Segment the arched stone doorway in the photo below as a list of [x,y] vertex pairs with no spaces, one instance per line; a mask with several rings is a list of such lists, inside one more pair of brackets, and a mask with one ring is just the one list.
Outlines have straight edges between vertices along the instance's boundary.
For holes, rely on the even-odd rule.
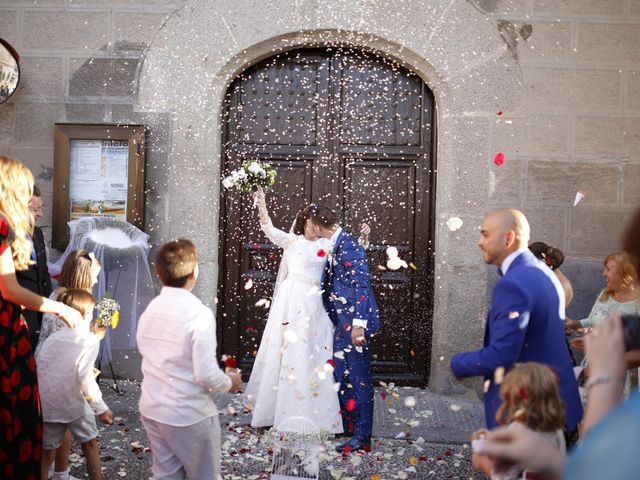
[[[486,212],[491,180],[491,145],[496,112],[514,110],[521,101],[522,75],[516,55],[507,47],[493,18],[484,16],[471,2],[459,1],[355,2],[348,0],[325,2],[294,2],[275,0],[267,9],[257,0],[214,1],[191,0],[163,24],[146,53],[139,75],[139,107],[146,112],[171,113],[167,163],[149,154],[148,179],[162,181],[161,195],[156,205],[148,205],[147,211],[155,213],[152,237],[155,244],[181,235],[194,239],[199,250],[200,276],[195,291],[206,304],[214,305],[223,259],[219,250],[220,177],[222,162],[222,115],[227,89],[242,70],[278,53],[301,48],[347,45],[379,53],[411,68],[430,86],[436,99],[438,133],[435,143],[438,161],[434,257],[434,306],[431,363],[428,386],[436,391],[447,391],[449,384],[448,358],[454,352],[476,348],[482,335],[486,298],[487,273],[476,250],[468,247],[476,241],[477,226]],[[453,215],[461,217],[466,226],[456,232],[449,231],[445,222]]]
[[[279,173],[270,204],[276,226],[287,231],[298,208],[313,201],[328,204],[339,212],[347,229],[356,233],[359,222],[367,220],[373,228],[369,252],[371,280],[381,309],[382,330],[373,341],[374,374],[378,379],[423,386],[428,379],[433,303],[433,262],[435,163],[433,148],[435,108],[432,93],[419,76],[390,60],[352,48],[337,48],[293,50],[265,60],[243,72],[228,88],[223,116],[223,172],[235,169],[251,157],[271,162]],[[259,230],[255,211],[247,194],[225,192],[220,215],[220,249],[222,261],[219,278],[219,327],[223,352],[237,355],[245,373],[249,373],[268,314],[257,302],[271,296],[280,257],[278,249],[267,241]],[[392,271],[386,269],[386,247],[397,246],[401,257],[412,266]],[[249,278],[253,286],[245,290]]]

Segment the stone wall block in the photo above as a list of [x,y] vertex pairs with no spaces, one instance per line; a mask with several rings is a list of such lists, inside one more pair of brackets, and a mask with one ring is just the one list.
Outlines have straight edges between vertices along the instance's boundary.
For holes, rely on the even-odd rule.
[[54,138],[54,124],[57,122],[62,122],[66,120],[65,109],[64,105],[60,103],[20,103],[17,118],[17,144],[22,145],[38,146],[45,145],[52,145]]
[[15,48],[17,48],[17,35],[18,15],[17,11],[6,10],[2,10],[0,13],[0,36],[5,40],[11,44]]
[[491,163],[489,185],[489,204],[502,207],[519,207],[522,201],[523,189],[525,178],[524,160],[509,159],[501,166],[497,166]]
[[584,205],[608,205],[613,206],[618,204],[618,186],[620,182],[620,167],[612,165],[599,165],[579,163],[544,161],[530,161],[528,165],[526,196],[527,204],[564,205],[568,207],[572,206],[577,190],[582,192],[586,195],[580,204]]
[[21,76],[19,95],[32,95],[40,97],[55,99],[60,99],[64,98],[63,66],[63,58],[57,57],[40,57],[22,56],[20,60]]
[[624,14],[624,0],[559,0],[534,0],[532,10],[534,15],[539,14],[580,14],[603,15],[620,15]]
[[579,61],[594,62],[606,64],[636,64],[640,62],[640,42],[638,42],[638,24],[585,23],[578,23],[578,30],[577,57]]
[[625,205],[634,208],[640,207],[640,163],[632,165],[625,165],[623,172],[623,201]]
[[81,123],[89,122],[93,123],[97,123],[106,121],[106,113],[104,104],[74,103],[65,103],[66,115],[66,119],[68,122]]
[[14,145],[16,122],[16,116],[17,106],[11,99],[10,101],[0,105],[0,145]]
[[530,67],[524,67],[523,72],[525,86],[524,107],[532,111],[549,112],[566,110],[574,112],[587,110],[598,111],[614,111],[619,109],[621,92],[621,75],[620,71],[604,70],[583,70]]
[[108,31],[110,14],[105,12],[76,12],[55,10],[57,11],[26,11],[24,15],[24,33],[23,48],[42,50],[61,49],[79,51],[94,51],[104,47],[108,42]]
[[630,13],[632,16],[636,16],[640,17],[640,0],[630,0]]
[[572,208],[571,215],[570,248],[568,253],[596,256],[600,255],[604,256],[619,249],[625,226],[629,218],[629,213],[616,209]]
[[69,82],[69,97],[129,97],[134,95],[135,89],[135,76],[139,60],[134,58],[89,58],[82,57],[71,59],[71,72]]
[[500,56],[479,64],[473,68],[459,73],[454,76],[447,78],[450,88],[454,95],[455,106],[457,110],[472,113],[487,113],[494,114],[498,111],[512,111],[517,109],[522,101],[522,81],[521,68],[514,60],[512,53],[506,47]]
[[640,111],[640,70],[635,70],[628,72],[627,77],[627,96],[625,108],[629,110]]
[[637,118],[607,117],[590,117],[582,116],[576,118],[575,139],[575,153],[585,155],[598,155],[609,158],[613,156],[624,156],[637,159],[640,148],[640,123]]
[[124,43],[128,45],[134,44],[143,49],[150,44],[158,30],[167,18],[167,14],[161,13],[146,13],[129,12],[125,13],[118,13],[114,14],[114,32],[116,45],[120,45]]
[[570,22],[561,21],[555,22],[532,21],[532,34],[526,41],[521,38],[518,43],[518,51],[520,59],[525,63],[528,60],[558,62],[566,61],[572,56],[571,41],[571,26]]
[[528,207],[522,209],[529,222],[531,229],[531,242],[541,241],[560,249],[566,254],[567,242],[566,226],[567,222],[566,213],[566,209],[559,208],[553,209],[552,208],[546,209],[532,208]]
[[438,194],[450,208],[458,208],[468,212],[470,208],[482,208],[486,205],[488,178],[486,155],[488,150],[489,126],[489,120],[483,117],[464,117],[454,121],[455,125],[454,129],[456,133],[449,136],[450,147],[453,161],[439,163],[438,168],[439,174],[452,179],[448,184],[438,183]]
[[501,117],[497,119],[494,128],[493,152],[504,152],[507,162],[510,155],[542,155],[559,156],[567,154],[568,141],[569,121],[566,116],[540,115],[530,115],[519,117]]

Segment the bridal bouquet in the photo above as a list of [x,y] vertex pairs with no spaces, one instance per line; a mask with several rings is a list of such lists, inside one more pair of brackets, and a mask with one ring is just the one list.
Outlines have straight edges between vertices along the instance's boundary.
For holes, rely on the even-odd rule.
[[98,317],[96,321],[96,325],[101,328],[111,327],[113,329],[117,328],[119,321],[119,315],[120,305],[113,299],[105,295],[96,306],[98,313]]
[[253,193],[257,191],[260,186],[265,190],[270,189],[275,184],[276,170],[269,164],[264,162],[260,162],[256,160],[247,160],[241,167],[233,171],[222,180],[222,184],[226,189],[236,188],[244,192]]

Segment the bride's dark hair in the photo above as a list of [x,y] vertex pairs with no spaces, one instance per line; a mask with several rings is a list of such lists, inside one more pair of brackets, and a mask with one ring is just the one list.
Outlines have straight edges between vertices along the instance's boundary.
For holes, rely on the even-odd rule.
[[303,235],[304,233],[305,227],[307,220],[317,212],[318,208],[315,204],[311,204],[307,206],[300,209],[297,213],[293,229],[293,233],[297,235]]

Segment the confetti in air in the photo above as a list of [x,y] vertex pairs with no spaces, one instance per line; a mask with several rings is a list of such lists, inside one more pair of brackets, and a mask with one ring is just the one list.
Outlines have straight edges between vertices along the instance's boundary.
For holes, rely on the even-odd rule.
[[386,266],[389,270],[397,270],[401,268],[408,268],[407,262],[399,258],[399,253],[397,247],[387,247],[386,252],[388,258]]
[[495,155],[494,160],[494,164],[498,166],[502,166],[503,165],[505,161],[505,157],[504,153],[500,152],[499,152]]
[[454,232],[458,230],[462,227],[463,223],[463,221],[458,217],[452,217],[448,220],[447,220],[446,224],[450,231]]
[[579,191],[578,191],[575,196],[574,203],[574,207],[576,206],[584,199],[585,195],[583,192]]
[[244,286],[245,291],[246,290],[250,290],[253,286],[253,281],[250,277],[246,282]]

